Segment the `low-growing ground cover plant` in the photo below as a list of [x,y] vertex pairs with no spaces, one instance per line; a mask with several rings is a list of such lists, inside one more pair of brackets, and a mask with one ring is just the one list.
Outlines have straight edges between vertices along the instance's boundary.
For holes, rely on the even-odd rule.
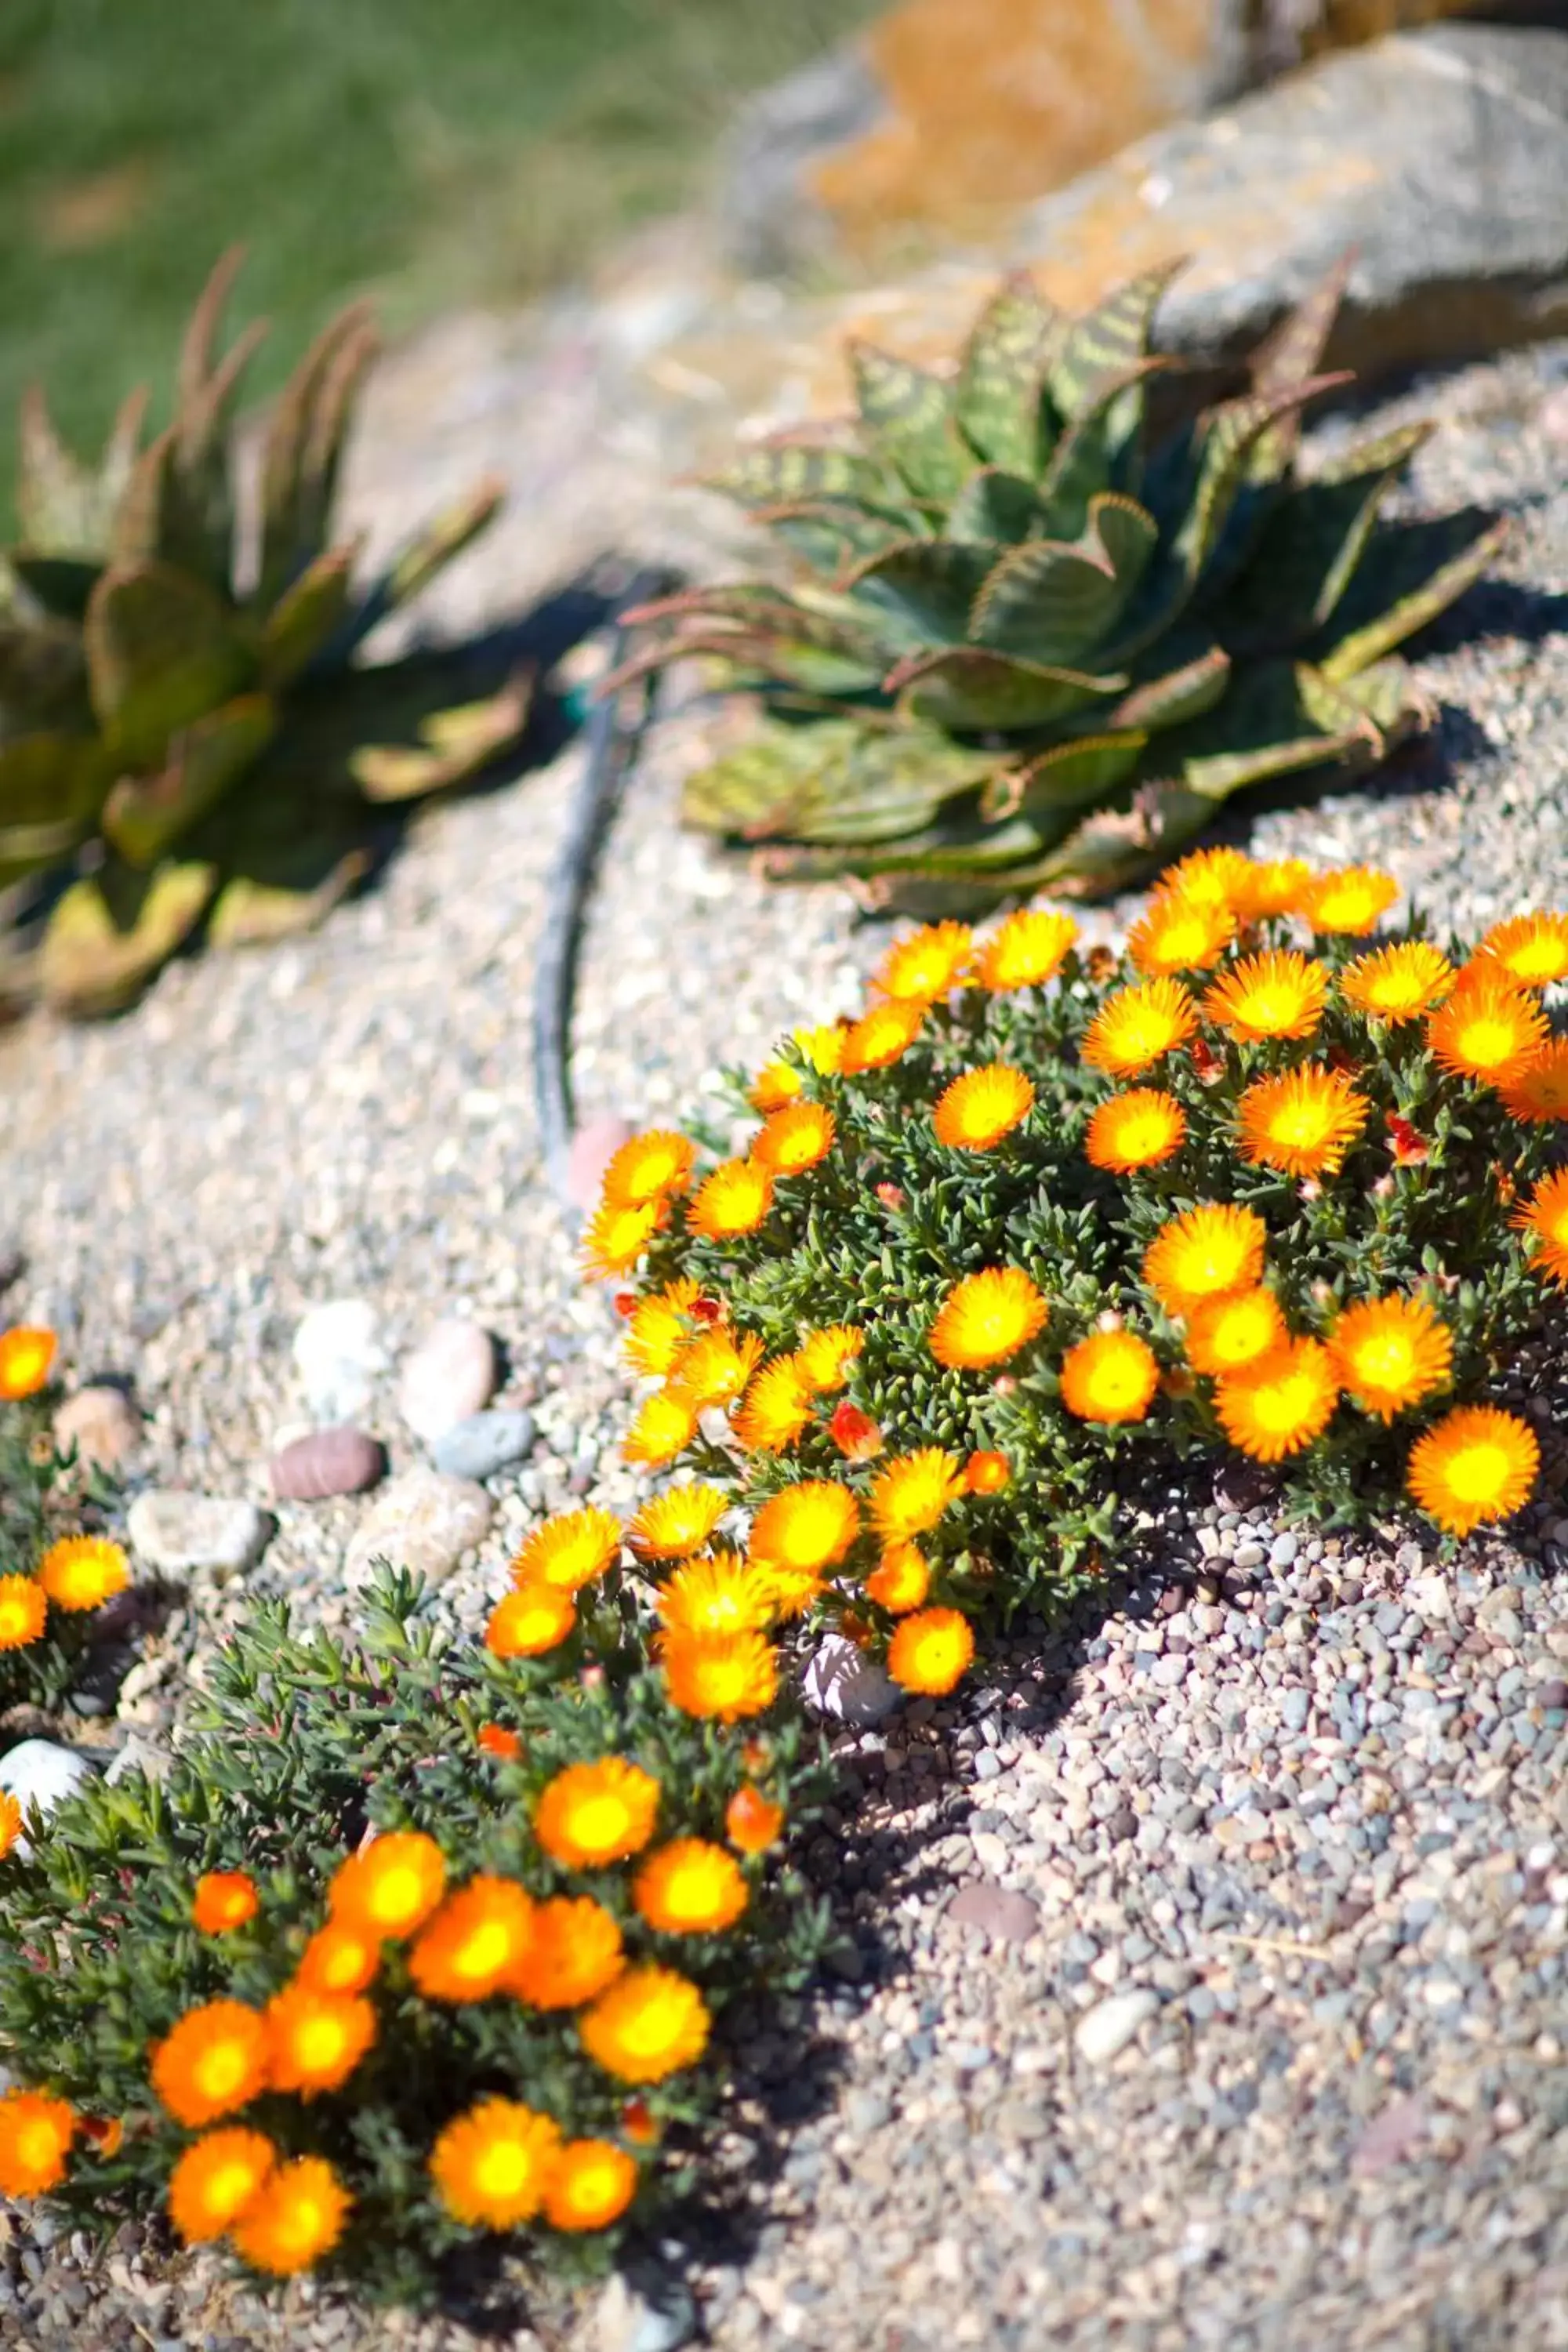
[[857,876],[880,902],[956,915],[1037,888],[1088,895],[1139,880],[1203,829],[1231,793],[1269,777],[1371,765],[1424,719],[1424,702],[1396,649],[1479,575],[1498,542],[1470,517],[1419,526],[1379,520],[1391,489],[1430,427],[1409,424],[1312,464],[1300,452],[1302,409],[1344,379],[1319,373],[1346,279],[1342,266],[1248,357],[1238,390],[1199,415],[1151,337],[1170,268],[1146,271],[1079,320],[1057,312],[1021,274],[987,304],[951,373],[929,372],[866,344],[850,345],[856,415],[786,432],[748,451],[713,482],[774,533],[794,568],[784,576],[698,586],[643,609],[649,641],[620,677],[697,655],[728,685],[761,696],[763,715],[751,737],[692,776],[684,799],[688,821],[742,841],[768,844],[767,870],[782,877]]
[[[129,1564],[121,1547],[100,1531],[102,1478],[81,1479],[71,1456],[59,1452],[49,1427],[58,1394],[53,1380],[58,1345],[53,1330],[18,1325],[0,1331],[0,1715],[18,1706],[57,1709],[78,1681],[101,1624],[100,1611],[130,1584]],[[21,1831],[21,1815],[10,1796],[0,1792],[0,1854],[9,1850]]]
[[1568,916],[1531,914],[1496,926],[1473,951],[1431,940],[1419,920],[1384,929],[1398,887],[1373,868],[1323,872],[1220,849],[1194,853],[1163,877],[1121,952],[1078,947],[1075,919],[1045,906],[1017,911],[984,937],[951,920],[900,939],[885,955],[860,1017],[797,1031],[762,1071],[731,1079],[737,1129],[639,1136],[612,1162],[586,1246],[593,1273],[639,1277],[621,1297],[630,1364],[650,1381],[626,1446],[632,1461],[696,1472],[647,1508],[687,1532],[738,1506],[747,1528],[720,1558],[679,1571],[740,1612],[821,1612],[880,1654],[905,1688],[940,1693],[960,1678],[986,1606],[1050,1600],[1092,1574],[1115,1527],[1118,1495],[1173,1457],[1244,1455],[1278,1475],[1286,1508],[1333,1528],[1414,1506],[1450,1540],[1506,1519],[1531,1496],[1540,1453],[1530,1422],[1490,1401],[1499,1374],[1568,1282],[1568,1040],[1552,1024],[1568,969]]
[[32,1857],[0,1863],[0,2040],[21,2086],[0,2102],[0,2192],[52,2195],[73,2221],[100,2233],[127,2214],[163,2211],[184,2243],[226,2240],[252,2270],[277,2278],[316,2268],[395,2300],[426,2300],[480,2241],[522,2231],[536,2262],[574,2275],[603,2265],[629,2220],[645,2219],[687,2186],[692,2128],[715,2112],[723,2084],[710,2040],[732,1998],[804,1985],[827,1937],[826,1918],[782,1856],[783,1833],[808,1822],[826,1775],[797,1710],[782,1702],[768,1643],[694,1638],[654,1669],[616,1519],[589,1508],[547,1522],[526,1545],[481,1646],[440,1638],[420,1616],[417,1580],[391,1573],[371,1592],[361,1642],[291,1634],[284,1608],[262,1608],[221,1658],[167,1777],[90,1787],[35,1828]]

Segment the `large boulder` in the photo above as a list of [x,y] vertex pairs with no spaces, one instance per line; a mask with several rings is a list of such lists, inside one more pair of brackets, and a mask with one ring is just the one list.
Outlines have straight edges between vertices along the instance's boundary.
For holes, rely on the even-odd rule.
[[1457,12],[1461,0],[910,0],[875,21],[867,34],[760,95],[743,113],[731,144],[721,206],[731,250],[742,266],[763,273],[886,252],[912,231],[937,239],[994,235],[1016,211],[1159,127],[1191,116],[1310,55]]

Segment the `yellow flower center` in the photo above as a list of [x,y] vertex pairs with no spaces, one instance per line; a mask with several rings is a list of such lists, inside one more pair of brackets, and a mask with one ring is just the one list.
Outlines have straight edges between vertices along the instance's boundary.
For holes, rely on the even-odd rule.
[[202,2053],[195,2068],[198,2086],[207,2100],[228,2097],[243,2082],[247,2070],[247,2053],[237,2042],[216,2043]]
[[475,2165],[476,2184],[486,2198],[505,2199],[516,2195],[529,2180],[532,2168],[528,2151],[515,2140],[494,2141],[482,2151]]
[[606,1793],[582,1801],[575,1811],[572,1825],[575,1842],[588,1851],[602,1851],[618,1843],[629,1828],[629,1819],[624,1802],[612,1794]]
[[206,2200],[210,2210],[215,2214],[233,2216],[248,2199],[257,2184],[257,2173],[251,2166],[243,2162],[236,2161],[221,2167],[208,2178]]
[[1492,1067],[1509,1059],[1518,1051],[1521,1041],[1516,1025],[1505,1017],[1482,1013],[1464,1024],[1459,1032],[1458,1042],[1461,1052],[1468,1061],[1479,1067]]
[[455,1966],[463,1973],[478,1978],[487,1975],[504,1966],[510,1953],[511,1938],[506,1925],[500,1921],[485,1921],[473,1930],[456,1956]]
[[1468,1504],[1486,1502],[1503,1492],[1508,1485],[1512,1467],[1509,1454],[1500,1445],[1482,1440],[1458,1451],[1450,1459],[1446,1469],[1447,1482],[1456,1496]]
[[312,2073],[331,2068],[341,2059],[347,2045],[347,2035],[342,2021],[331,2015],[317,2015],[303,2020],[297,2029],[295,2045],[297,2063],[302,2072]]

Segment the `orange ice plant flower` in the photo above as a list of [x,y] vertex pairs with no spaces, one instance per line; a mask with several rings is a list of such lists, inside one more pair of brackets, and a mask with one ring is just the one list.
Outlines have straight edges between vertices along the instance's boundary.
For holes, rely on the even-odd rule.
[[1174,978],[1160,978],[1121,990],[1107,999],[1092,1019],[1079,1049],[1082,1063],[1110,1076],[1140,1076],[1168,1054],[1186,1045],[1197,1031],[1197,1009],[1192,997]]
[[1061,1369],[1061,1395],[1068,1411],[1082,1420],[1110,1425],[1144,1421],[1159,1384],[1159,1364],[1152,1349],[1141,1337],[1123,1328],[1092,1332],[1068,1350]]
[[847,1326],[832,1326],[810,1331],[795,1352],[793,1360],[800,1378],[814,1392],[834,1391],[847,1384],[850,1366],[863,1352],[865,1338],[863,1330]]
[[1372,1107],[1345,1072],[1309,1065],[1256,1081],[1242,1093],[1237,1106],[1239,1146],[1246,1160],[1299,1179],[1337,1172],[1346,1153],[1363,1132]]
[[873,976],[873,984],[886,998],[928,1005],[946,997],[966,973],[973,951],[973,936],[968,925],[951,920],[920,929],[894,942]]
[[1381,917],[1399,896],[1399,886],[1393,877],[1369,866],[1354,866],[1317,874],[1305,887],[1297,904],[1312,930],[1363,937],[1374,930]]
[[1096,1107],[1088,1122],[1084,1149],[1090,1164],[1111,1172],[1127,1173],[1165,1162],[1181,1148],[1187,1132],[1185,1115],[1174,1096],[1157,1088],[1135,1088],[1114,1096]]
[[328,1904],[332,1919],[377,1938],[399,1940],[414,1933],[436,1909],[445,1893],[445,1860],[436,1842],[424,1832],[403,1831],[379,1834],[367,1848],[340,1864],[328,1888]]
[[650,1853],[638,1869],[632,1886],[633,1904],[644,1921],[658,1933],[682,1935],[717,1933],[733,1924],[747,1907],[750,1891],[738,1864],[724,1848],[691,1836],[672,1842]]
[[228,1932],[246,1925],[258,1912],[260,1901],[253,1878],[240,1870],[205,1873],[196,1882],[192,1903],[193,1922],[202,1933],[216,1935]]
[[671,1630],[658,1646],[668,1699],[681,1711],[695,1717],[731,1722],[767,1711],[777,1693],[777,1660],[772,1646],[759,1631],[717,1635],[694,1634]]
[[733,1793],[726,1809],[725,1824],[727,1836],[737,1850],[748,1855],[757,1855],[773,1846],[783,1832],[785,1819],[784,1807],[773,1801],[750,1782]]
[[899,1615],[921,1607],[928,1598],[931,1579],[930,1564],[915,1543],[905,1538],[887,1545],[876,1568],[866,1577],[865,1589],[868,1598],[891,1614]]
[[269,2051],[267,2025],[259,2012],[237,2001],[221,1998],[189,2010],[151,2053],[151,2079],[153,2091],[169,2114],[188,2128],[198,2128],[248,2104],[267,2084]]
[[48,1606],[41,1585],[33,1578],[17,1574],[0,1576],[0,1652],[23,1648],[38,1640],[45,1629]]
[[627,1969],[582,2016],[578,2029],[584,2051],[605,2072],[620,2080],[637,2084],[658,2081],[697,2062],[707,2046],[710,2022],[709,2011],[697,1986],[673,1970],[651,1964]]
[[1447,958],[1427,941],[1411,940],[1368,953],[1350,962],[1339,975],[1339,987],[1345,1000],[1369,1018],[1397,1025],[1429,1012],[1451,993],[1458,977]]
[[926,1017],[927,1008],[923,1003],[891,1001],[871,1006],[845,1034],[841,1066],[846,1074],[856,1074],[889,1066],[901,1058],[919,1034]]
[[182,2151],[171,2172],[168,2193],[170,2218],[177,2234],[185,2244],[208,2242],[224,2236],[258,2194],[279,2159],[276,2145],[262,2133],[245,2126],[225,2126],[206,2134]]
[[1552,912],[1516,916],[1495,926],[1483,937],[1478,956],[1498,966],[1517,983],[1527,988],[1542,988],[1568,978],[1568,914]]
[[70,1612],[93,1611],[127,1588],[131,1580],[129,1562],[124,1549],[113,1540],[96,1536],[79,1535],[59,1538],[47,1549],[37,1566],[37,1578],[50,1603]]
[[733,1419],[735,1439],[748,1451],[782,1454],[791,1449],[810,1424],[816,1391],[795,1357],[783,1357],[764,1365],[755,1376]]
[[534,1817],[535,1834],[547,1854],[564,1868],[599,1868],[639,1852],[651,1838],[659,1801],[659,1783],[640,1767],[615,1756],[565,1767],[546,1786],[539,1800]]
[[1527,1200],[1514,1213],[1512,1222],[1525,1236],[1530,1256],[1538,1268],[1562,1285],[1568,1286],[1568,1169],[1560,1169],[1542,1179]]
[[571,1591],[557,1585],[525,1584],[504,1595],[492,1612],[486,1630],[486,1647],[493,1655],[505,1659],[542,1655],[558,1647],[576,1628],[576,1611]]
[[859,1505],[851,1491],[833,1481],[811,1480],[784,1489],[763,1505],[752,1523],[751,1549],[753,1559],[818,1574],[841,1561],[859,1529]]
[[1540,1444],[1524,1421],[1496,1407],[1457,1407],[1423,1435],[1413,1447],[1407,1469],[1407,1486],[1414,1499],[1447,1534],[1463,1538],[1483,1525],[1503,1521],[1521,1508],[1532,1493],[1540,1465]]
[[1540,1124],[1568,1120],[1568,1038],[1554,1038],[1526,1062],[1517,1074],[1502,1082],[1499,1090],[1509,1115],[1524,1124]]
[[689,1398],[668,1387],[644,1399],[621,1450],[626,1463],[658,1468],[677,1458],[696,1438],[701,1411]]
[[624,2212],[635,2195],[638,2176],[637,2162],[629,2153],[605,2140],[584,2138],[568,2142],[561,2150],[546,2183],[543,2200],[543,2217],[552,2229],[567,2231],[590,2231],[605,2228]]
[[29,2089],[12,2089],[0,2097],[0,2193],[17,2200],[47,2193],[65,2179],[69,2152],[79,2124],[74,2111],[66,2101]]
[[521,1886],[497,1875],[479,1874],[447,1898],[421,1932],[409,1952],[409,1971],[415,1984],[426,1998],[452,2003],[482,2000],[502,1987],[525,1958],[533,1937],[535,1911],[532,1901]]
[[233,2231],[234,2243],[243,2258],[254,2267],[278,2276],[289,2276],[309,2269],[339,2242],[353,2202],[331,2166],[322,2158],[301,2157],[275,2167],[240,2216]]
[[619,1555],[623,1535],[621,1524],[614,1515],[600,1508],[584,1508],[552,1516],[532,1531],[510,1563],[513,1581],[518,1587],[541,1583],[574,1591],[601,1576]]
[[744,1391],[763,1355],[763,1342],[755,1335],[738,1335],[726,1327],[701,1332],[680,1351],[669,1376],[669,1390],[700,1412],[729,1405]]
[[584,1267],[589,1277],[608,1278],[633,1269],[645,1254],[650,1242],[667,1218],[667,1207],[661,1199],[638,1205],[626,1205],[612,1202],[602,1204],[590,1220],[584,1237],[583,1249]]
[[700,1183],[687,1210],[688,1228],[700,1237],[715,1242],[733,1240],[753,1232],[765,1221],[773,1202],[774,1172],[753,1157],[734,1159],[720,1163]]
[[931,1447],[889,1460],[875,1479],[870,1495],[870,1515],[879,1532],[887,1540],[911,1538],[934,1528],[952,1503],[965,1490],[960,1457],[941,1448]]
[[1497,1086],[1514,1080],[1548,1041],[1547,1021],[1538,1003],[1504,975],[1495,979],[1473,971],[1464,976],[1446,1003],[1427,1017],[1427,1040],[1438,1063],[1450,1073]]
[[268,2084],[275,2090],[298,2093],[307,2100],[346,2081],[376,2038],[377,2020],[372,2002],[362,1997],[324,1992],[295,1982],[274,1996],[265,2011],[268,2042]]
[[1301,1451],[1321,1433],[1336,1410],[1339,1390],[1332,1357],[1319,1342],[1305,1338],[1287,1340],[1258,1364],[1221,1378],[1215,1386],[1215,1408],[1226,1434],[1237,1449],[1253,1458],[1272,1464]]
[[1143,1278],[1168,1315],[1179,1318],[1212,1298],[1257,1286],[1262,1270],[1267,1229],[1255,1212],[1231,1204],[1202,1204],[1163,1224],[1144,1255]]
[[826,1158],[833,1145],[836,1124],[832,1111],[823,1105],[813,1102],[797,1102],[772,1113],[752,1143],[752,1159],[776,1177],[790,1177],[806,1172]]
[[529,2005],[547,2011],[576,2008],[597,1997],[620,1973],[625,1964],[621,1929],[613,1915],[592,1897],[553,1897],[534,1907],[532,1937],[507,1979],[505,1990]]
[[1303,1038],[1314,1033],[1321,1019],[1327,995],[1328,977],[1325,967],[1295,951],[1269,950],[1239,960],[1210,985],[1202,1003],[1206,1018],[1229,1031],[1242,1044]]
[[1185,1350],[1189,1362],[1197,1372],[1218,1377],[1245,1370],[1271,1354],[1287,1337],[1284,1318],[1273,1292],[1259,1286],[1215,1298],[1194,1307],[1186,1318]]
[[1009,993],[1025,987],[1044,985],[1056,975],[1079,934],[1079,924],[1069,916],[1050,908],[1023,908],[1013,913],[979,942],[974,973],[981,986],[993,993]]
[[1136,969],[1146,978],[1169,977],[1186,971],[1212,969],[1220,960],[1237,929],[1235,914],[1228,906],[1188,896],[1179,891],[1159,891],[1152,898],[1146,914],[1129,930],[1128,955]]
[[961,1278],[948,1293],[932,1325],[928,1344],[938,1362],[950,1369],[984,1370],[1010,1359],[1037,1335],[1047,1320],[1047,1305],[1028,1275],[1020,1268],[988,1268]]
[[1340,1383],[1370,1413],[1386,1423],[1449,1383],[1453,1349],[1453,1337],[1428,1300],[1392,1296],[1349,1306],[1339,1317],[1329,1337],[1329,1348]]
[[0,1332],[0,1402],[17,1402],[38,1392],[47,1384],[54,1363],[58,1343],[54,1330],[42,1327],[16,1326]]
[[959,1612],[946,1608],[931,1608],[904,1618],[892,1636],[888,1654],[888,1673],[903,1688],[921,1695],[942,1696],[953,1689],[972,1661],[974,1648],[973,1633],[967,1620]]
[[328,1922],[309,1939],[295,1971],[295,1984],[322,1993],[339,1996],[360,1993],[374,1980],[380,1968],[381,1949],[379,1938],[337,1922]]
[[991,1150],[1026,1119],[1035,1101],[1035,1087],[1025,1073],[1003,1064],[992,1063],[965,1072],[949,1083],[933,1108],[932,1123],[938,1140],[949,1148],[977,1152]]
[[604,1202],[617,1207],[640,1207],[686,1189],[690,1181],[696,1149],[690,1139],[674,1130],[655,1129],[635,1136],[617,1149],[608,1162],[601,1186]]
[[695,1482],[672,1487],[642,1506],[627,1527],[627,1538],[633,1550],[643,1559],[682,1559],[703,1549],[729,1507],[729,1498],[721,1490],[705,1483]]

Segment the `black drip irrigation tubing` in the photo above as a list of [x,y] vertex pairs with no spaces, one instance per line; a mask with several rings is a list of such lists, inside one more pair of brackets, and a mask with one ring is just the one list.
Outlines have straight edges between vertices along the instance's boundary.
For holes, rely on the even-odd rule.
[[[547,898],[545,923],[536,969],[534,1001],[534,1064],[537,1115],[547,1174],[558,1200],[575,1223],[579,1214],[570,1191],[570,1158],[574,1115],[570,1074],[571,1030],[582,934],[599,861],[637,757],[655,698],[654,680],[644,676],[595,703],[586,728],[586,756]],[[669,588],[668,575],[648,572],[635,577],[618,601],[612,628],[608,672],[618,667],[628,648],[628,635],[620,615]]]

